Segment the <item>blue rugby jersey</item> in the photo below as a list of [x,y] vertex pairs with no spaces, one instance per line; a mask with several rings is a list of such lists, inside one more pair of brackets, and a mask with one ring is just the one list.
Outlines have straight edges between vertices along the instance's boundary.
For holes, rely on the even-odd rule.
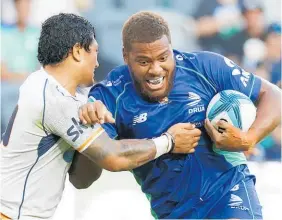
[[[116,124],[103,124],[104,128],[112,138],[124,139],[129,138],[152,138],[160,135],[173,125],[182,122],[194,123],[203,133],[194,154],[166,154],[138,168],[133,170],[134,176],[151,202],[152,213],[159,218],[173,218],[204,217],[220,199],[226,193],[236,184],[246,177],[245,170],[246,158],[242,152],[228,152],[215,149],[203,126],[207,107],[213,96],[220,91],[229,89],[236,90],[245,94],[255,103],[258,98],[261,85],[261,80],[253,74],[247,72],[228,59],[220,55],[209,52],[185,53],[174,50],[176,65],[173,88],[168,96],[168,103],[150,103],[142,99],[135,89],[127,66],[120,66],[110,72],[106,79],[92,88],[89,94],[89,100],[101,100],[112,113],[116,120]],[[202,215],[192,213],[200,207]],[[251,174],[249,178],[254,178]]]

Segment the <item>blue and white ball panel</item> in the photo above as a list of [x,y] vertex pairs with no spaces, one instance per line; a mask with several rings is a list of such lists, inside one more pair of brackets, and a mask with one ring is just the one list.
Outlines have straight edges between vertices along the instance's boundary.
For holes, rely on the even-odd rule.
[[252,102],[249,97],[237,91],[233,90],[224,90],[215,95],[210,102],[207,109],[207,117],[215,127],[217,129],[216,123],[221,119],[225,119],[226,121],[234,126],[239,128],[244,131],[248,131],[254,121],[256,117],[256,108]]

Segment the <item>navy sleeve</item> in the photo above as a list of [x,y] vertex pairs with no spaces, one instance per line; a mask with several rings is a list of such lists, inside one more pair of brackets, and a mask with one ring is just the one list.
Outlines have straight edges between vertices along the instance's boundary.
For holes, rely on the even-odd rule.
[[[89,96],[88,101],[91,102],[96,101],[94,100],[99,100],[104,103],[104,104],[107,108],[112,114],[115,119],[115,117],[116,103],[114,94],[108,87],[103,85],[102,83],[99,83],[93,87],[92,88],[89,93]],[[102,126],[110,137],[114,139],[117,138],[118,134],[117,132],[117,128],[115,124],[105,123]]]
[[244,94],[250,98],[254,102],[256,102],[259,96],[261,85],[261,79],[253,74],[246,71],[229,59],[225,57],[215,53],[207,52],[201,52],[196,54],[198,65],[197,65],[200,71],[209,81],[215,88],[219,92],[223,90],[235,90],[240,92]]

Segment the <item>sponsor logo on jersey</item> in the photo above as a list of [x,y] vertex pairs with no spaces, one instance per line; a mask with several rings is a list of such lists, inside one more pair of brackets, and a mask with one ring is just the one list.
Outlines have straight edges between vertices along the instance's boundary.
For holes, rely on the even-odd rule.
[[195,122],[190,122],[193,124],[198,128],[204,126],[204,121],[199,121]]
[[118,79],[112,81],[108,81],[104,84],[108,87],[110,87],[119,85],[121,83],[121,79],[125,76],[124,75],[120,75],[118,78]]
[[201,101],[201,100],[200,96],[197,94],[193,92],[188,92],[188,99],[190,102],[186,105],[188,106],[192,106],[190,107],[195,106]]
[[178,60],[181,61],[184,59],[182,55],[179,54],[174,57]]
[[198,106],[190,109],[188,111],[189,114],[198,113],[205,111],[205,109],[204,105],[200,105],[202,106]]
[[228,206],[234,207],[235,206],[240,206],[243,202],[243,200],[238,196],[233,194],[232,193],[229,201]]
[[192,107],[194,108],[189,108],[188,111],[189,114],[197,113],[205,111],[205,109],[204,105],[200,104],[199,106],[199,104],[201,100],[201,97],[197,94],[193,92],[188,92],[188,98],[189,104],[188,102],[187,106]]
[[[90,127],[86,125],[81,124],[81,122],[78,122],[74,117],[71,119],[73,123],[73,125],[71,125],[67,131],[67,135],[71,137],[73,137],[72,140],[74,142],[79,138],[82,133],[83,135],[84,130],[88,129]],[[94,125],[89,126],[94,129]]]
[[231,206],[230,208],[234,209],[238,209],[244,211],[250,211],[248,210],[250,209],[245,206]]
[[164,98],[163,99],[159,101],[160,106],[163,106],[168,104],[172,102],[167,98],[169,97],[166,97]]
[[237,184],[229,191],[235,191],[239,190],[239,184]]
[[106,86],[107,87],[111,87],[112,86],[112,82],[111,81],[107,81]]
[[134,115],[133,121],[133,125],[136,125],[138,123],[142,123],[146,121],[147,119],[147,113],[142,113],[142,114],[135,116]]
[[[242,205],[243,203],[243,199],[238,196],[234,194],[231,194],[230,199],[228,205],[230,208],[234,209],[238,209],[244,211],[249,211],[249,208],[247,207]],[[239,190],[239,186],[238,184],[234,186],[230,191],[235,191]]]
[[[240,80],[244,87],[247,87],[248,82],[250,77],[250,73],[245,71],[246,70],[241,69],[241,71],[239,68],[235,68],[232,72],[233,77],[234,76],[236,76],[240,77]],[[236,67],[235,63],[229,59],[225,57],[224,60],[227,65],[232,68]]]

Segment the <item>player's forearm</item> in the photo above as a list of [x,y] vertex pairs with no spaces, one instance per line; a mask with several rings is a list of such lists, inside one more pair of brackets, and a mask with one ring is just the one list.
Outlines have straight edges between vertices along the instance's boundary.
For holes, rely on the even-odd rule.
[[101,147],[97,146],[87,149],[85,153],[88,157],[102,167],[110,171],[117,171],[130,170],[142,165],[145,163],[150,161],[154,159],[156,154],[156,148],[154,142],[151,140],[133,140],[129,139],[127,140],[113,141],[115,140],[110,141],[106,144],[101,145]]
[[264,80],[263,80],[262,84],[262,88],[263,92],[260,96],[257,107],[257,116],[255,121],[251,127],[248,132],[248,138],[252,143],[252,145],[256,144],[272,131],[280,124],[281,120],[281,90],[276,86],[275,86]]
[[120,160],[120,165],[118,170],[131,170],[140,166],[155,159],[156,153],[156,148],[155,143],[151,140],[137,140],[129,139],[127,140],[120,140],[118,144],[119,145],[120,145],[119,149],[117,152],[119,162]]
[[101,136],[97,138],[91,146],[86,149],[83,153],[85,155],[95,162],[101,167],[110,171],[117,171],[130,170],[138,167],[156,158],[161,155],[170,151],[171,145],[171,140],[165,135],[151,140],[143,139],[128,139],[116,141],[109,138],[104,132]]

